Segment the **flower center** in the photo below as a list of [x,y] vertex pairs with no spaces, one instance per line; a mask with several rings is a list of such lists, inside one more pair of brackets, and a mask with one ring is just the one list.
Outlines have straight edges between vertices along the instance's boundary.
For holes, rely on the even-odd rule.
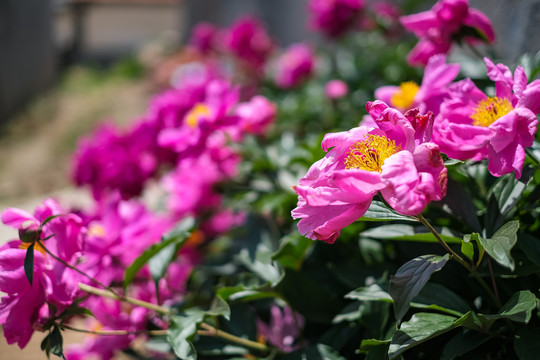
[[91,236],[103,238],[105,237],[106,233],[104,226],[100,224],[98,224],[94,223],[96,224],[91,224],[88,228],[88,235]]
[[200,103],[198,103],[186,114],[185,119],[185,123],[191,127],[193,128],[197,127],[199,120],[203,117],[207,117],[211,115],[211,112],[209,107],[204,104]]
[[385,159],[400,151],[401,147],[391,140],[382,136],[371,134],[365,135],[365,140],[354,143],[351,147],[348,155],[345,161],[345,165],[346,169],[360,169],[381,172],[381,168],[384,163]]
[[[42,246],[37,242],[34,242],[34,250],[36,250],[43,254],[45,257],[46,255],[46,253]],[[23,242],[19,245],[19,249],[22,249],[27,250],[32,244],[33,243],[27,242]]]
[[470,116],[473,121],[473,125],[478,126],[488,127],[489,126],[498,119],[512,111],[514,109],[512,105],[508,99],[504,98],[492,97],[488,97],[478,103],[471,116]]
[[415,83],[411,81],[407,81],[409,82],[404,82],[400,84],[399,90],[391,97],[391,102],[393,106],[402,109],[408,109],[413,103],[416,95],[420,87]]

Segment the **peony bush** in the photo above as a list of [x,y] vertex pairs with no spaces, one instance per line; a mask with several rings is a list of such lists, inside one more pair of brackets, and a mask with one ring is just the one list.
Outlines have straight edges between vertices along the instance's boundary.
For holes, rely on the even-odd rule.
[[[282,49],[258,19],[247,15],[223,30],[209,23],[197,24],[185,49],[192,62],[179,64],[170,79],[171,86],[154,95],[144,113],[123,130],[106,123],[81,140],[73,156],[72,181],[94,197],[90,208],[70,208],[57,199],[46,199],[32,213],[11,206],[0,213],[2,223],[18,230],[18,237],[0,248],[0,319],[7,342],[25,348],[33,334],[42,335],[42,351],[66,359],[111,359],[121,352],[136,359],[330,359],[534,359],[540,327],[538,307],[540,262],[540,146],[537,133],[540,106],[539,56],[524,54],[517,65],[501,62],[488,47],[496,38],[489,18],[465,0],[438,0],[427,12],[411,13],[383,1],[339,0],[309,0],[309,28],[321,34],[321,42],[301,42]],[[89,334],[83,344],[63,347],[63,335],[70,330]],[[464,62],[483,71],[461,73]]]

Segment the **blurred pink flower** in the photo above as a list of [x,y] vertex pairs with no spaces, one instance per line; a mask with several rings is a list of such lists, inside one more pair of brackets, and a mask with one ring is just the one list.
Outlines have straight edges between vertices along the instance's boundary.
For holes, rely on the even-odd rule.
[[346,83],[341,80],[332,80],[328,82],[325,86],[325,94],[327,98],[332,100],[340,98],[345,96],[348,92],[348,87]]
[[334,39],[343,35],[348,31],[354,28],[358,21],[360,14],[365,6],[365,0],[310,0],[308,4],[309,14],[309,23],[311,28],[315,30],[323,33],[328,37]]
[[294,351],[302,347],[302,344],[298,342],[300,331],[304,326],[305,320],[301,315],[295,312],[289,307],[281,308],[275,305],[271,307],[270,323],[268,324],[260,320],[257,320],[257,327],[259,335],[261,335],[271,344],[281,351],[286,353]]
[[433,140],[440,146],[442,152],[453,158],[462,160],[471,159],[475,160],[488,159],[488,169],[493,176],[500,176],[515,171],[515,177],[520,179],[525,157],[525,148],[532,146],[536,133],[538,122],[536,115],[540,113],[540,80],[536,80],[529,84],[526,76],[522,67],[518,65],[513,76],[510,70],[503,64],[493,64],[491,60],[485,58],[488,77],[495,82],[496,96],[488,97],[469,79],[462,80],[449,87],[450,98],[442,104],[440,113],[435,122],[435,131]]
[[218,209],[221,204],[222,196],[215,189],[215,185],[219,182],[229,178],[236,173],[236,169],[240,159],[238,155],[222,144],[207,147],[203,153],[196,157],[187,158],[180,160],[175,169],[170,173],[164,176],[162,180],[162,185],[165,190],[169,192],[169,198],[167,204],[169,210],[174,214],[175,218],[182,218],[188,215],[201,215],[211,210],[214,211]]
[[437,145],[430,142],[433,119],[433,114],[419,115],[418,110],[414,109],[404,114],[380,101],[367,102],[366,108],[379,128],[356,127],[346,132],[326,134],[321,145],[325,151],[331,149],[324,158],[313,164],[305,175],[294,188],[299,197],[297,208],[292,211],[293,219],[301,218],[298,226],[300,233],[310,238],[333,243],[340,234],[341,229],[362,217],[367,210],[375,194],[379,192],[393,209],[405,215],[416,215],[422,212],[430,201],[441,200],[446,192],[447,173]]
[[224,39],[225,50],[234,55],[248,72],[256,76],[261,76],[266,62],[268,58],[274,49],[274,42],[267,32],[263,25],[254,17],[248,16],[237,20],[226,32]]
[[[445,54],[449,52],[453,41],[458,39],[462,39],[472,44],[481,39],[487,42],[493,42],[495,38],[494,32],[491,23],[485,14],[476,9],[469,7],[468,0],[440,0],[429,10],[416,14],[400,17],[401,22],[406,29],[412,32],[421,39],[408,55],[408,60],[411,65],[426,65],[430,57],[437,54]],[[477,36],[470,34],[475,32]]]
[[440,106],[444,99],[448,97],[448,93],[447,86],[455,79],[459,72],[460,68],[459,64],[447,64],[445,55],[433,55],[428,62],[424,72],[424,76],[420,86],[413,82],[405,82],[397,86],[385,86],[378,88],[375,92],[375,98],[384,102],[404,112],[412,108],[418,107],[421,113],[425,113],[431,110],[436,116],[439,112]]
[[[83,225],[81,218],[74,214],[64,212],[57,203],[50,199],[46,199],[43,204],[37,207],[33,215],[23,210],[14,208],[7,208],[0,214],[0,218],[4,224],[19,229],[19,233],[23,235],[24,242],[17,240],[11,241],[0,248],[0,290],[8,296],[3,296],[0,305],[0,322],[3,326],[4,334],[9,345],[15,342],[22,348],[27,344],[35,328],[40,328],[47,320],[49,316],[56,316],[66,309],[73,301],[78,292],[77,283],[79,276],[67,268],[60,262],[50,257],[38,243],[29,241],[31,236],[34,239],[43,239],[44,246],[55,255],[69,263],[74,263],[79,257],[85,239],[86,229]],[[32,286],[25,275],[24,264],[27,250],[32,243],[34,244],[34,266]],[[56,309],[56,313],[49,314],[46,303],[53,305]],[[59,215],[44,225],[44,221],[52,215]]]
[[183,117],[180,124],[175,127],[168,127],[160,131],[158,138],[158,143],[160,147],[170,149],[184,157],[191,156],[196,156],[204,151],[210,136],[215,132],[233,124],[238,120],[229,114],[236,103],[237,104],[239,95],[237,87],[232,86],[229,82],[222,80],[212,80],[206,84],[205,89],[204,98],[199,102],[192,105],[192,107]]
[[282,88],[290,88],[295,87],[301,84],[311,76],[314,70],[315,58],[314,54],[309,45],[304,43],[298,43],[290,46],[284,52],[278,59],[276,65],[276,69],[275,80],[277,85]]
[[142,149],[137,147],[138,142],[127,134],[122,134],[112,125],[102,125],[91,137],[83,138],[79,143],[78,148],[74,155],[72,177],[75,183],[80,186],[90,185],[95,199],[100,198],[109,192],[118,190],[125,199],[140,195],[147,180],[154,175],[157,168],[156,160]]
[[196,48],[200,53],[204,54],[208,54],[214,50],[215,50],[215,43],[218,30],[213,24],[204,22],[200,22],[193,28],[189,44]]
[[239,127],[242,132],[260,135],[264,134],[268,128],[275,120],[277,109],[276,105],[263,96],[257,95],[248,102],[239,103],[234,113],[239,117]]

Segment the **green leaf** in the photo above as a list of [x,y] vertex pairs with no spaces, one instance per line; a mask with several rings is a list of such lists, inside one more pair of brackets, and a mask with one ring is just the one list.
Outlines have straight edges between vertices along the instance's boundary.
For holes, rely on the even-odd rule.
[[48,359],[49,358],[50,358],[51,347],[50,342],[50,332],[42,341],[40,345],[41,350],[44,351]]
[[469,311],[457,320],[456,319],[455,326],[462,326],[471,329],[479,331],[484,332],[488,331],[491,326],[496,319],[491,319],[481,314],[477,314],[473,311]]
[[55,355],[65,360],[65,358],[63,352],[63,340],[61,332],[58,326],[54,326],[54,328],[50,335],[49,339],[50,345],[50,351]]
[[[416,228],[414,226],[401,224],[392,224],[390,225],[385,225],[363,231],[360,236],[364,238],[367,237],[377,239],[400,240],[407,241],[438,243],[438,240],[431,233],[421,232],[416,232]],[[442,234],[439,235],[448,243],[461,244],[462,240],[456,237]]]
[[222,298],[218,296],[216,296],[213,300],[209,311],[206,312],[207,315],[216,316],[222,316],[226,318],[224,319],[230,320],[231,311],[230,307],[226,301]]
[[523,323],[527,323],[531,320],[532,311],[536,308],[538,301],[536,297],[532,292],[528,290],[523,290],[525,291],[520,291],[514,294],[510,299],[499,311],[496,315],[486,315],[487,317],[500,319],[502,318],[511,320],[517,322]]
[[56,215],[52,215],[48,217],[41,223],[41,227],[42,227],[55,218],[60,217],[58,216],[63,216],[63,214],[58,214]]
[[388,355],[390,359],[394,359],[407,350],[430,339],[445,333],[451,330],[455,327],[454,323],[456,318],[452,316],[430,313],[418,313],[413,315],[409,321],[402,323],[400,328],[394,332],[388,351]]
[[389,293],[394,300],[394,307],[396,319],[400,322],[408,309],[411,301],[422,289],[431,276],[432,273],[440,270],[445,265],[449,258],[448,254],[443,256],[431,255],[421,256],[409,261],[399,268],[395,275],[391,277],[389,288]]
[[387,348],[391,341],[389,340],[367,339],[363,339],[359,348],[358,352],[361,353],[367,354],[368,353],[372,350],[376,348],[384,347]]
[[[189,238],[190,234],[189,230],[196,224],[192,218],[188,218],[180,222],[180,223],[174,230],[164,236],[163,237],[161,242],[153,245],[141,254],[126,270],[124,278],[124,288],[126,288],[133,280],[138,271],[152,258],[168,247],[173,245],[176,246],[181,246]],[[165,271],[167,266],[164,266],[164,262],[160,262],[158,267],[157,262],[154,266],[154,270],[158,275],[158,272]]]
[[34,263],[34,247],[35,243],[32,243],[28,248],[25,257],[24,264],[24,268],[25,274],[31,286],[33,286]]
[[539,239],[528,234],[520,233],[519,238],[517,243],[518,247],[522,250],[525,255],[530,261],[539,266],[540,266],[540,239]]
[[505,216],[510,213],[510,211],[514,209],[517,202],[520,198],[522,194],[526,187],[524,183],[515,178],[514,174],[509,174],[502,177],[493,185],[488,194],[489,197],[492,193],[494,195],[497,201],[501,215]]
[[480,238],[480,242],[490,256],[501,265],[513,270],[515,269],[515,264],[510,252],[517,241],[517,231],[519,227],[519,221],[510,221],[504,225],[489,239],[484,239]]
[[540,337],[540,328],[536,327],[532,328],[524,327],[519,330],[516,335],[514,339],[514,348],[519,360],[534,360],[538,359],[538,355],[540,352],[540,343],[538,340]]
[[465,329],[458,333],[447,342],[444,347],[441,356],[441,360],[452,360],[467,353],[481,345],[493,337],[493,335],[481,333],[477,331],[473,331]]
[[442,201],[447,204],[450,209],[463,221],[471,227],[473,231],[481,232],[482,230],[477,214],[477,210],[472,200],[471,196],[463,185],[457,181],[449,177],[447,187],[447,192]]
[[283,266],[290,269],[299,270],[303,263],[304,259],[307,254],[309,250],[313,245],[313,240],[308,239],[303,236],[294,235],[285,238],[281,245],[279,249],[272,257],[272,259],[278,262]]
[[184,313],[172,317],[169,326],[167,340],[173,349],[175,354],[182,360],[197,360],[197,353],[191,341],[196,334],[198,325],[204,320],[205,313],[203,311],[196,309],[189,309]]
[[[410,307],[421,309],[430,309],[456,316],[461,316],[470,309],[466,302],[450,290],[443,286],[438,284],[433,284],[427,283],[417,296],[410,302]],[[345,298],[354,299],[360,301],[378,301],[394,303],[394,301],[388,292],[387,292],[378,284],[373,284],[368,287],[363,287],[355,290],[345,295]]]
[[317,344],[289,353],[278,358],[281,360],[307,360],[305,359],[314,360],[345,360],[339,353],[328,345],[321,344]]
[[474,245],[469,241],[464,240],[461,245],[461,250],[462,254],[466,256],[468,259],[472,260],[474,257]]
[[417,218],[410,216],[403,215],[390,208],[380,201],[374,200],[371,204],[367,211],[359,221],[377,221],[398,220],[418,222]]

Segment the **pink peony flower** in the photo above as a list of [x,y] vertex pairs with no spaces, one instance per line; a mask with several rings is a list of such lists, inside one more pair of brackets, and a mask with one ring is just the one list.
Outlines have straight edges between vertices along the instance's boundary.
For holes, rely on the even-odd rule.
[[262,75],[265,63],[274,49],[274,42],[268,34],[263,26],[256,18],[247,16],[238,20],[229,28],[224,37],[224,45],[226,50],[237,58],[245,69],[257,76]]
[[215,50],[215,43],[218,31],[218,30],[212,23],[201,22],[196,25],[192,30],[191,37],[189,41],[189,44],[196,48],[200,53],[204,54],[208,54],[214,50]]
[[222,144],[207,147],[206,150],[197,157],[186,158],[181,160],[173,171],[163,177],[162,182],[164,189],[168,191],[170,195],[168,202],[168,208],[173,213],[176,218],[182,218],[188,215],[201,215],[211,210],[214,211],[221,205],[222,197],[215,189],[215,185],[219,182],[227,179],[234,175],[240,158],[233,152]]
[[[57,316],[71,304],[78,292],[77,283],[79,276],[51,257],[35,240],[42,239],[45,247],[54,254],[68,263],[73,263],[79,258],[86,232],[81,219],[77,215],[64,212],[56,202],[48,198],[41,206],[37,207],[33,215],[21,209],[7,208],[0,214],[0,218],[4,224],[18,229],[22,241],[17,240],[11,241],[0,248],[0,291],[6,294],[2,299],[0,305],[0,322],[3,326],[4,334],[9,344],[17,342],[22,349],[27,344],[34,330],[41,328],[50,316]],[[34,268],[32,286],[25,275],[24,265],[27,249],[34,243]],[[46,219],[57,214],[57,217],[42,225]],[[49,307],[45,304],[50,304],[55,307],[56,313]]]
[[235,113],[239,118],[239,126],[242,132],[260,135],[264,134],[269,126],[274,122],[276,116],[277,108],[275,104],[263,96],[258,95],[253,97],[250,101],[238,104]]
[[278,349],[286,353],[294,351],[302,347],[302,344],[297,342],[300,335],[300,331],[304,326],[305,320],[301,315],[295,312],[289,307],[281,308],[274,305],[271,309],[270,323],[268,324],[260,320],[257,320],[257,327],[259,335],[262,335],[267,341]]
[[423,113],[431,110],[436,116],[439,112],[440,106],[444,99],[448,97],[447,85],[455,79],[459,72],[460,68],[459,64],[446,64],[446,59],[444,55],[435,55],[430,58],[425,69],[424,77],[420,86],[413,82],[405,82],[397,86],[385,86],[378,88],[375,92],[375,98],[382,101],[403,112],[416,107]]
[[310,19],[309,17],[310,27],[315,30],[322,32],[328,37],[334,39],[343,35],[348,31],[355,27],[359,16],[365,5],[365,0],[310,0],[308,4]]
[[470,79],[466,79],[453,84],[449,89],[450,98],[442,104],[441,111],[435,122],[434,140],[440,147],[442,152],[453,158],[464,160],[471,159],[475,160],[488,159],[488,169],[493,176],[500,176],[515,171],[515,177],[520,179],[525,157],[525,148],[532,146],[535,136],[538,123],[536,115],[540,113],[540,80],[536,80],[529,84],[522,66],[517,66],[513,78],[510,70],[503,64],[494,65],[489,59],[485,58],[488,77],[495,82],[496,96],[489,97],[476,87]]
[[328,99],[333,100],[344,97],[348,92],[348,87],[346,83],[341,80],[330,80],[325,86],[325,95],[326,95]]
[[331,149],[324,158],[313,164],[305,175],[294,188],[299,197],[297,208],[292,211],[293,219],[302,218],[298,224],[299,231],[309,238],[323,240],[332,244],[339,235],[341,229],[363,216],[371,203],[373,196],[379,192],[391,207],[403,214],[414,215],[420,214],[430,201],[442,199],[446,191],[447,172],[437,145],[430,142],[433,119],[433,114],[419,115],[418,110],[414,109],[404,114],[380,101],[367,102],[366,108],[379,128],[356,127],[346,132],[326,134],[321,145],[325,151]]
[[90,185],[95,198],[99,199],[107,192],[118,190],[124,198],[128,198],[140,195],[146,181],[154,175],[157,168],[156,160],[142,148],[138,147],[139,142],[128,134],[122,134],[112,125],[103,125],[90,137],[82,139],[74,156],[72,178],[78,186]]
[[158,143],[160,147],[170,149],[184,157],[191,156],[196,156],[204,151],[209,137],[218,130],[220,130],[235,123],[236,119],[230,116],[230,112],[233,106],[237,104],[239,95],[238,88],[234,87],[229,83],[223,80],[214,80],[206,83],[204,98],[193,106],[183,117],[180,124],[175,127],[168,127],[162,130],[158,136]]
[[302,43],[290,45],[277,61],[275,79],[277,85],[282,88],[290,88],[298,86],[312,75],[315,61],[313,52],[308,44]]
[[[416,14],[400,17],[401,22],[406,29],[412,32],[420,38],[419,42],[408,55],[408,60],[411,65],[426,65],[430,57],[437,54],[444,54],[448,53],[454,40],[458,39],[462,39],[472,44],[481,39],[487,42],[493,42],[495,38],[494,32],[491,23],[485,14],[476,9],[469,7],[468,0],[439,0],[430,10]],[[478,35],[473,37],[471,33]]]

